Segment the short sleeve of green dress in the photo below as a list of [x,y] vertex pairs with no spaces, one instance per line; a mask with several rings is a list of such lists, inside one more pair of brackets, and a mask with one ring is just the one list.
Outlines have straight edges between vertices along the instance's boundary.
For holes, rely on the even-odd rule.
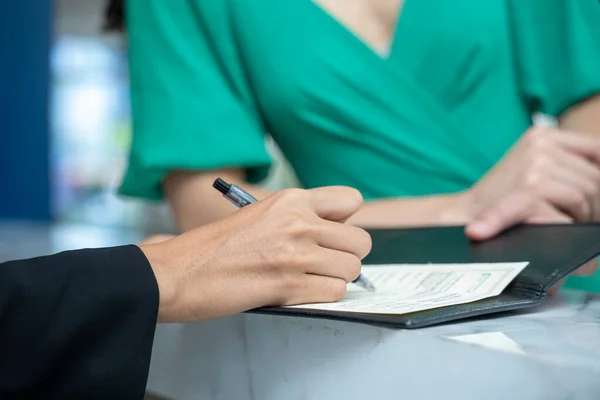
[[556,117],[575,104],[600,92],[600,2],[596,0],[510,0],[510,16],[519,82],[524,96],[532,110],[542,112]]
[[249,181],[258,181],[267,174],[270,160],[264,144],[264,129],[257,115],[251,93],[245,81],[243,65],[239,63],[228,17],[228,9],[225,1],[166,1],[128,0],[127,4],[128,32],[130,47],[131,88],[134,134],[128,170],[121,188],[121,194],[157,199],[161,197],[162,181],[169,170],[213,169],[230,166],[245,167]]

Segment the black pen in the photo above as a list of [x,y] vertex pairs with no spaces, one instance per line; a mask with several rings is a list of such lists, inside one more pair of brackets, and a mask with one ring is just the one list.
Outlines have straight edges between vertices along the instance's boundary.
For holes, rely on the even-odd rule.
[[[223,194],[224,197],[237,207],[241,208],[257,202],[257,200],[243,189],[235,185],[226,182],[219,178],[214,181],[213,187]],[[366,278],[361,274],[352,282],[369,291],[375,291],[375,286]]]

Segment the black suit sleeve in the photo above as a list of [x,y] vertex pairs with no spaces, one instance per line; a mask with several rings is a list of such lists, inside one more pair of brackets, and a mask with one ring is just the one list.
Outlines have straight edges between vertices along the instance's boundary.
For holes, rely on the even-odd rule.
[[157,318],[159,296],[157,283],[150,265],[141,250],[135,245],[121,247],[72,251],[50,256],[0,264],[0,399],[143,399]]

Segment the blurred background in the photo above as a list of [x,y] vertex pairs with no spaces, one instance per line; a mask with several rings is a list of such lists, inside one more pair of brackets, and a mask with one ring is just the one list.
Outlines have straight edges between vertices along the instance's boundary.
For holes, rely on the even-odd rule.
[[[131,125],[128,94],[128,76],[125,38],[119,34],[103,32],[103,21],[107,0],[21,0],[9,3],[7,12],[1,17],[4,54],[2,62],[13,61],[2,74],[2,87],[9,87],[2,113],[12,124],[0,136],[1,187],[16,189],[4,192],[0,204],[0,217],[31,220],[51,220],[61,224],[80,224],[141,229],[148,231],[170,231],[174,228],[166,205],[119,197],[115,193],[127,164],[127,154],[131,136]],[[279,157],[277,149],[271,146],[277,160],[273,175],[265,185],[277,187],[295,185],[295,180],[285,162]],[[19,100],[23,93],[27,93],[26,100]]]
[[128,147],[131,139],[131,126],[129,110],[127,61],[124,37],[118,34],[108,34],[102,31],[105,0],[56,0],[55,5],[53,37],[50,53],[50,117],[51,157],[50,161],[52,181],[51,194],[51,216],[57,220],[63,221],[148,228],[154,230],[169,229],[168,213],[164,206],[116,197],[115,192],[126,165]]

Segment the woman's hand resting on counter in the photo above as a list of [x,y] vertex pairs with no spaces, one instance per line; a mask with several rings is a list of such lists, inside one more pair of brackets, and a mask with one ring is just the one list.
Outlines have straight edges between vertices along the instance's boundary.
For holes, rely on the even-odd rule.
[[[592,135],[537,127],[529,130],[508,154],[480,181],[470,190],[461,196],[462,208],[468,210],[466,234],[474,240],[486,240],[519,223],[558,223],[591,222],[600,220],[600,138]],[[597,261],[592,261],[576,271],[578,275],[593,275],[598,267]]]

